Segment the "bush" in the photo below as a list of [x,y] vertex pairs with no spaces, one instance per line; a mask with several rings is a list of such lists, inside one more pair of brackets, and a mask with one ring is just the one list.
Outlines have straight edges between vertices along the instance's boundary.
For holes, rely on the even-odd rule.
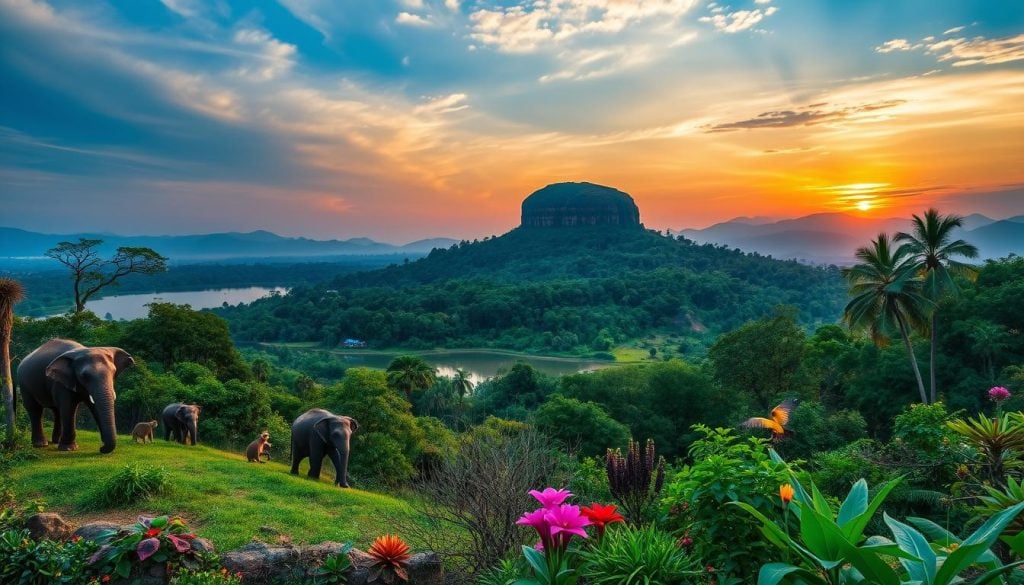
[[682,468],[666,486],[663,504],[668,526],[677,531],[679,536],[691,538],[694,555],[716,568],[717,582],[734,583],[757,573],[762,560],[773,552],[744,511],[730,503],[735,501],[744,502],[767,516],[778,515],[778,486],[789,482],[789,470],[784,463],[772,461],[768,451],[768,440],[751,438],[742,441],[728,429],[712,429],[696,424],[695,429],[705,437],[693,443],[690,452],[694,464]]
[[165,468],[136,463],[130,463],[124,465],[95,491],[90,499],[90,507],[103,508],[132,506],[147,498],[165,493],[169,488],[168,472]]
[[88,565],[124,579],[139,576],[151,566],[162,567],[168,576],[180,570],[199,571],[212,568],[213,560],[196,541],[196,537],[180,517],[159,516],[155,517],[140,517],[137,523],[119,531],[109,531],[97,538],[100,547],[87,561]]
[[196,571],[180,573],[170,580],[170,585],[242,585],[242,575],[239,573],[233,575],[223,568],[217,571],[208,570],[206,571]]
[[594,502],[610,502],[613,498],[608,481],[605,459],[596,457],[588,457],[577,461],[569,460],[569,469],[570,479],[567,488],[576,495],[577,501],[585,503]]
[[616,530],[609,530],[597,546],[581,551],[582,562],[579,572],[591,585],[646,585],[652,583],[663,585],[674,585],[688,582],[690,577],[700,574],[698,559],[689,556],[678,546],[676,538],[668,533],[650,526],[644,527],[623,526]]
[[604,455],[608,449],[617,449],[626,447],[630,437],[630,431],[626,426],[611,418],[603,407],[593,402],[585,402],[556,394],[552,396],[533,413],[532,418],[534,423],[541,432],[560,442],[570,451],[577,451],[584,456]]
[[0,531],[0,584],[13,585],[86,584],[91,576],[98,575],[88,567],[87,561],[99,546],[91,541],[79,539],[64,543],[47,540],[36,541],[31,538],[27,529]]

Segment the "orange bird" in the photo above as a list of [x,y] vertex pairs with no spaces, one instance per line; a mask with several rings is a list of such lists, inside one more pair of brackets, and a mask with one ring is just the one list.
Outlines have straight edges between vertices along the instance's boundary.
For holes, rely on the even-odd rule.
[[745,421],[742,425],[747,428],[766,428],[771,430],[773,440],[777,440],[784,436],[787,432],[784,427],[788,422],[792,411],[800,400],[793,398],[786,400],[771,410],[771,418],[753,417]]

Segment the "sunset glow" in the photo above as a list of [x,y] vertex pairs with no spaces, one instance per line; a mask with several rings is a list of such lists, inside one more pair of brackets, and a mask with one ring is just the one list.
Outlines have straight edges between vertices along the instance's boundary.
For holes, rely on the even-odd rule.
[[739,215],[786,217],[834,211],[903,215],[930,207],[1002,217],[1024,213],[1024,15],[1015,1],[964,3],[943,7],[927,1],[798,3],[787,0],[748,0],[735,5],[693,0],[614,1],[368,0],[191,1],[79,3],[61,0],[0,0],[0,76],[0,179],[9,225],[59,233],[71,217],[77,230],[164,233],[267,229],[284,234],[331,238],[365,236],[397,242],[439,235],[470,238],[502,233],[517,224],[520,200],[547,183],[582,180],[611,185],[634,195],[650,228],[701,227]]

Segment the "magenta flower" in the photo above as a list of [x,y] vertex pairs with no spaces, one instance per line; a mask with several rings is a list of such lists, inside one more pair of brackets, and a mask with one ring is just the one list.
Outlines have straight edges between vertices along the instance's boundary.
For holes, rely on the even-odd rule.
[[587,538],[587,532],[582,528],[591,524],[591,520],[582,515],[578,506],[570,505],[561,505],[557,507],[549,509],[545,511],[544,517],[550,527],[552,537],[559,534],[563,534],[567,542],[569,535],[576,535],[582,538]]
[[999,386],[991,388],[988,392],[989,399],[995,402],[1001,402],[1006,400],[1011,397],[1011,393],[1007,388]]
[[567,490],[556,490],[548,486],[543,491],[531,490],[528,493],[540,502],[545,509],[550,509],[560,505],[568,498],[574,495]]
[[534,545],[534,549],[540,552],[544,552],[545,548],[544,547],[543,541],[539,541]]
[[525,513],[515,522],[519,525],[525,525],[534,527],[541,535],[551,530],[545,518],[545,514],[546,510],[543,507],[532,512]]

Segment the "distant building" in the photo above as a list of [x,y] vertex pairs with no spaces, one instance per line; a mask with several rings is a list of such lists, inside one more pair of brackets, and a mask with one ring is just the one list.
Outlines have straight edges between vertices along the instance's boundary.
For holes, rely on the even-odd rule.
[[366,348],[367,344],[365,341],[357,339],[351,338],[347,338],[340,343],[343,348]]

